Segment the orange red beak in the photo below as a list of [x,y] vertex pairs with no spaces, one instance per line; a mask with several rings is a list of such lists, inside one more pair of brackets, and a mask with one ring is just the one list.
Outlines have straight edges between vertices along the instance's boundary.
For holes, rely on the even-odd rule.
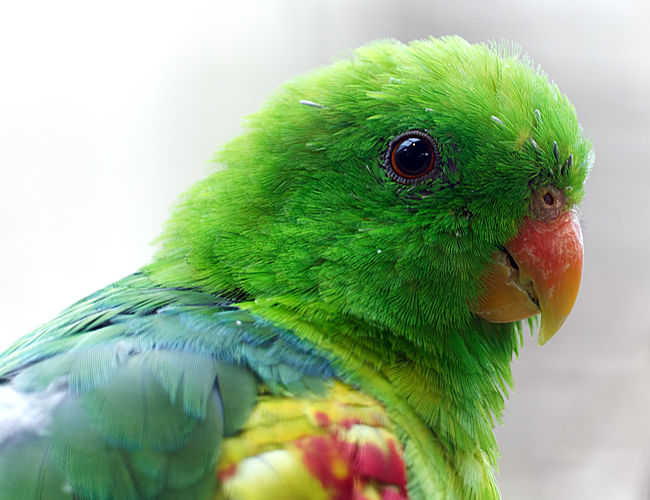
[[544,344],[558,331],[568,316],[576,300],[582,274],[583,256],[583,243],[581,230],[576,213],[570,210],[549,221],[526,217],[518,234],[506,247],[506,251],[496,255],[488,270],[485,280],[486,290],[474,312],[480,317],[491,322],[501,323],[521,320],[541,313],[539,343]]

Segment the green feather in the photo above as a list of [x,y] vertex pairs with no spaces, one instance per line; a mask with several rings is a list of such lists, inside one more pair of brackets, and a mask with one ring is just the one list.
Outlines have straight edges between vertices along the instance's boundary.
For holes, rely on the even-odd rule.
[[145,276],[133,275],[73,305],[34,336],[15,345],[4,358],[0,376],[11,381],[11,387],[40,401],[55,401],[47,409],[48,418],[41,436],[23,430],[0,454],[0,473],[9,491],[23,492],[25,484],[33,485],[33,499],[41,489],[54,498],[71,498],[71,491],[81,498],[208,498],[214,487],[214,473],[222,437],[235,434],[243,425],[256,402],[260,381],[284,393],[312,393],[318,386],[313,380],[334,374],[329,363],[293,335],[232,306],[222,298],[189,290],[158,288]]

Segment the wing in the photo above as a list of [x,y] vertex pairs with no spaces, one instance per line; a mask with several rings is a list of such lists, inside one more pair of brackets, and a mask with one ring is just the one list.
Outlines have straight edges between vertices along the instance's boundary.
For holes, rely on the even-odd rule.
[[225,440],[239,431],[257,404],[260,392],[302,394],[324,392],[324,381],[335,375],[329,362],[291,334],[236,308],[231,302],[200,292],[155,287],[145,275],[136,274],[112,285],[71,307],[50,323],[10,349],[0,359],[0,481],[3,498],[70,499],[208,498],[215,493],[215,468]]

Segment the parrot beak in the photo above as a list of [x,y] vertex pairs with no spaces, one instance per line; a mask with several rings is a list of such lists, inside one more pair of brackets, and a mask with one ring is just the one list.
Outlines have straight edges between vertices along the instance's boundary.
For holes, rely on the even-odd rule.
[[539,340],[540,345],[546,343],[560,328],[568,316],[576,300],[581,278],[583,259],[583,243],[581,230],[576,213],[570,209],[551,221],[526,218],[518,234],[506,247],[506,251],[498,253],[490,265],[484,281],[486,289],[474,311],[478,316],[490,322],[501,323],[521,320],[541,313],[541,322]]

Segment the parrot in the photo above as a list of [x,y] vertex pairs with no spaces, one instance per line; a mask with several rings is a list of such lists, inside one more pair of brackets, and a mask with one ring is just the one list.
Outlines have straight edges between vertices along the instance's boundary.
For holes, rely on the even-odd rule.
[[346,500],[488,499],[501,497],[496,475],[500,453],[494,433],[513,383],[511,364],[521,348],[528,327],[543,345],[562,327],[578,296],[583,260],[580,204],[595,155],[570,101],[531,59],[510,42],[471,43],[454,36],[401,42],[389,39],[371,42],[325,66],[283,83],[242,125],[242,132],[216,152],[213,171],[179,197],[157,241],[153,258],[140,269],[77,302],[0,355],[0,498],[13,500],[260,499]]

